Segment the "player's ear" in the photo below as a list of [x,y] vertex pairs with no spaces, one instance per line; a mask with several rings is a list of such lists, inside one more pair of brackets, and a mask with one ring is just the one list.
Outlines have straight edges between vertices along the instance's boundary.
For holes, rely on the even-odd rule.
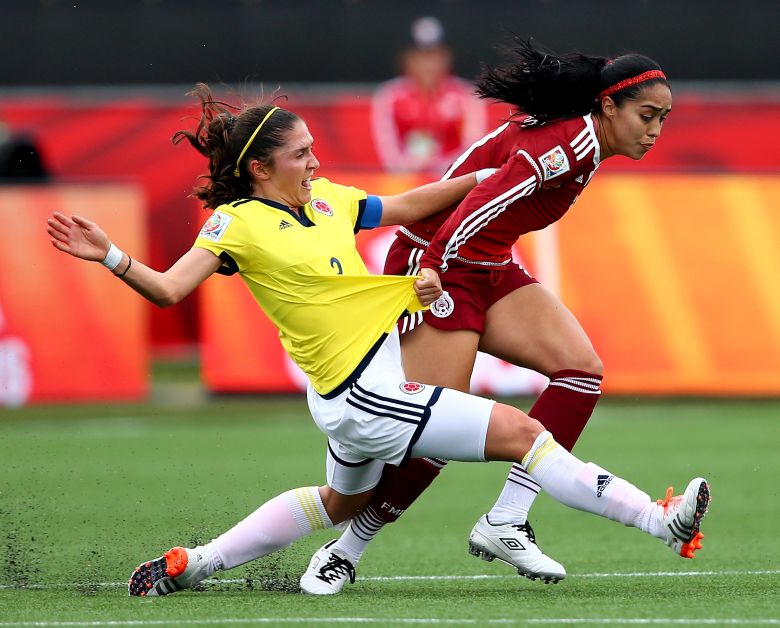
[[253,159],[249,165],[249,169],[254,178],[262,180],[268,180],[270,177],[270,171],[263,163],[256,159]]
[[607,117],[611,118],[615,116],[617,108],[617,106],[614,101],[610,96],[607,96],[602,99],[601,104],[602,111]]

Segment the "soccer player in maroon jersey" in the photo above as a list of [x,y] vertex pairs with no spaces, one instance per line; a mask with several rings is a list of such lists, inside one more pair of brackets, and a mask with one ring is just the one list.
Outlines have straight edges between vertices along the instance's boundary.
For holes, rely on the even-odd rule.
[[[512,260],[511,247],[519,236],[555,223],[570,209],[603,160],[620,154],[639,161],[653,146],[671,109],[672,95],[666,78],[657,62],[636,53],[610,59],[576,53],[558,55],[531,41],[517,39],[508,63],[485,71],[476,82],[478,95],[510,104],[515,113],[507,122],[478,140],[453,163],[444,178],[484,168],[499,168],[458,205],[398,230],[384,269],[387,274],[417,274],[422,267],[439,271],[445,293],[429,310],[400,322],[405,369],[408,378],[467,391],[478,350],[546,375],[551,380],[528,413],[547,427],[563,446],[571,450],[592,413],[600,394],[602,364],[585,332],[565,305]],[[530,578],[554,583],[565,577],[565,568],[539,550],[527,514],[540,488],[521,465],[514,463],[496,505],[477,522],[469,538],[470,552],[487,560],[502,559]],[[338,593],[346,580],[319,573],[312,565],[327,565],[321,553],[344,557],[355,565],[373,536],[387,523],[395,520],[424,491],[447,461],[436,459],[418,459],[403,467],[387,467],[369,505],[352,523],[341,539],[320,549],[300,583],[305,591],[322,594]]]

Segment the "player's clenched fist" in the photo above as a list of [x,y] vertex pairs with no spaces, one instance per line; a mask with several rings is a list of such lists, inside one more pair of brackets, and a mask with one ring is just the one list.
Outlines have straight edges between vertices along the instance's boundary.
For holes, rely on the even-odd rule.
[[427,268],[423,268],[419,279],[414,284],[415,291],[420,302],[424,306],[428,306],[438,298],[442,293],[441,282],[438,274],[433,269]]

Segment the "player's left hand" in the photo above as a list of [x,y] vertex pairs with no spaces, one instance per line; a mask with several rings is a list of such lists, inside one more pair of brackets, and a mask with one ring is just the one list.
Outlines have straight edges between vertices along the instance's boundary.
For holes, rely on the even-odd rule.
[[94,261],[100,261],[104,259],[111,244],[109,238],[97,224],[78,216],[69,217],[59,212],[55,211],[47,221],[47,231],[51,239],[52,245],[59,250],[82,259]]
[[442,293],[442,289],[440,279],[438,273],[432,269],[428,268],[422,268],[420,278],[414,283],[414,288],[417,295],[418,299],[423,306],[427,306],[434,302]]

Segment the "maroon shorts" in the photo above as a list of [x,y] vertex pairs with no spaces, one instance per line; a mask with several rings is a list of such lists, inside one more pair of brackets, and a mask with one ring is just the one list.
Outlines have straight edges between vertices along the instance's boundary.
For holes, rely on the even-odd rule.
[[[456,262],[448,266],[448,270],[440,275],[444,294],[427,311],[405,316],[399,320],[398,326],[401,333],[411,330],[423,321],[438,329],[449,331],[465,329],[484,333],[486,312],[495,303],[508,294],[519,288],[539,282],[514,262],[498,267],[473,266]],[[397,237],[388,253],[384,269],[384,274],[403,275],[419,274],[419,261],[424,250]]]

